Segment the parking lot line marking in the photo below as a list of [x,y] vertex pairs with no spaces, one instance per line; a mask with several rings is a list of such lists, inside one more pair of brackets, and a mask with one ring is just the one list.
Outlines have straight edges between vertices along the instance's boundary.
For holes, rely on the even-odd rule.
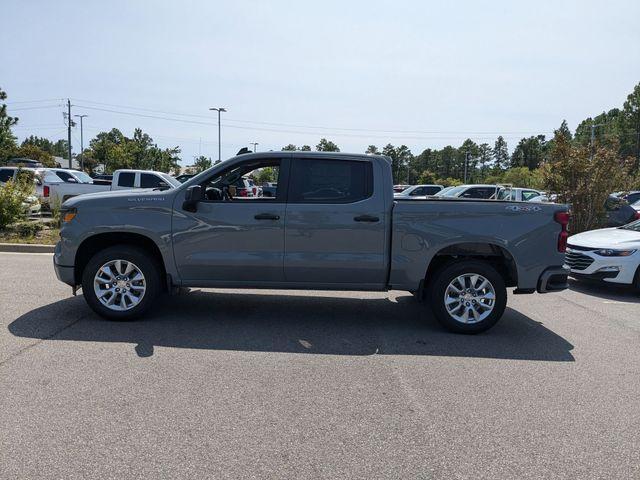
[[53,256],[53,253],[49,252],[0,252],[0,255],[40,255]]

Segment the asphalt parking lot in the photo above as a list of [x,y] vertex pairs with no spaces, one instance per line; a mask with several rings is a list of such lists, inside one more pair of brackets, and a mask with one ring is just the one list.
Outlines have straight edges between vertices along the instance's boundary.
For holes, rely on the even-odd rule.
[[639,478],[640,474],[640,298],[635,292],[576,283],[562,294],[511,296],[505,317],[493,330],[478,336],[459,336],[442,331],[420,303],[404,292],[370,293],[201,290],[161,300],[148,319],[131,323],[111,323],[98,319],[83,302],[55,279],[49,254],[0,254],[0,478],[424,478],[610,478]]

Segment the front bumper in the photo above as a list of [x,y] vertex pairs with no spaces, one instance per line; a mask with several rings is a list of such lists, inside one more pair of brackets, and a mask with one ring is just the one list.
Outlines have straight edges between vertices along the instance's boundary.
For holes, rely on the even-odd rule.
[[571,267],[570,276],[579,279],[587,279],[601,281],[609,283],[628,284],[633,284],[636,272],[640,264],[640,252],[637,252],[630,256],[626,257],[608,257],[598,255],[591,251],[574,250],[570,252],[572,256],[567,258],[567,263]]
[[568,288],[568,276],[570,271],[568,267],[564,266],[559,267],[551,267],[545,270],[541,275],[538,281],[537,288],[537,293],[544,293],[560,291],[564,290]]
[[53,260],[54,269],[56,276],[58,280],[69,285],[73,287],[76,286],[75,277],[75,270],[74,266],[67,266],[58,264],[57,261],[60,255],[60,250],[61,246],[59,241],[55,248]]

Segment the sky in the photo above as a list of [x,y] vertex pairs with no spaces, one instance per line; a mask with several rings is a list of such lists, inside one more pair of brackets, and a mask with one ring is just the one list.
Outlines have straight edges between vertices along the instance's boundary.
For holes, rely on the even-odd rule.
[[[6,91],[9,114],[20,117],[14,133],[20,139],[32,134],[55,139],[67,137],[62,111],[68,97],[72,101],[72,114],[84,114],[85,147],[96,133],[116,127],[129,137],[138,126],[163,147],[180,146],[184,166],[200,154],[218,159],[217,116],[208,107],[224,107],[229,111],[222,115],[222,159],[232,156],[242,147],[258,141],[258,150],[278,150],[287,143],[315,146],[322,136],[336,142],[342,151],[363,152],[368,145],[405,144],[415,153],[451,144],[457,147],[467,138],[492,144],[500,133],[507,139],[511,150],[522,136],[552,133],[565,118],[572,129],[585,118],[621,105],[640,79],[640,1],[578,1],[338,1],[128,1],[2,0],[0,36],[0,88]],[[80,150],[80,130],[74,127],[72,139],[74,153]]]

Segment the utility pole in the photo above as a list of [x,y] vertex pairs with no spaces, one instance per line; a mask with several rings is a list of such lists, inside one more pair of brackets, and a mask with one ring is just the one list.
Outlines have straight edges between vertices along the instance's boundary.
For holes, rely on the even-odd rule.
[[221,113],[227,111],[225,108],[221,107],[213,107],[208,109],[211,111],[217,111],[218,113],[218,161],[221,161]]
[[256,152],[256,148],[259,143],[257,142],[252,142],[249,144],[253,145],[253,150],[254,154]]
[[470,152],[468,151],[465,152],[464,171],[464,182],[466,185],[467,181],[467,175],[468,163]]
[[83,172],[84,170],[84,155],[83,134],[83,118],[87,117],[89,115],[83,114],[81,115],[73,115],[76,117],[80,118],[80,129],[81,127],[80,136],[81,147],[80,156],[80,168]]
[[72,167],[72,157],[71,134],[72,121],[71,110],[71,106],[70,99],[68,99],[67,104],[68,109],[67,113],[68,133],[68,161],[69,169],[73,168]]

